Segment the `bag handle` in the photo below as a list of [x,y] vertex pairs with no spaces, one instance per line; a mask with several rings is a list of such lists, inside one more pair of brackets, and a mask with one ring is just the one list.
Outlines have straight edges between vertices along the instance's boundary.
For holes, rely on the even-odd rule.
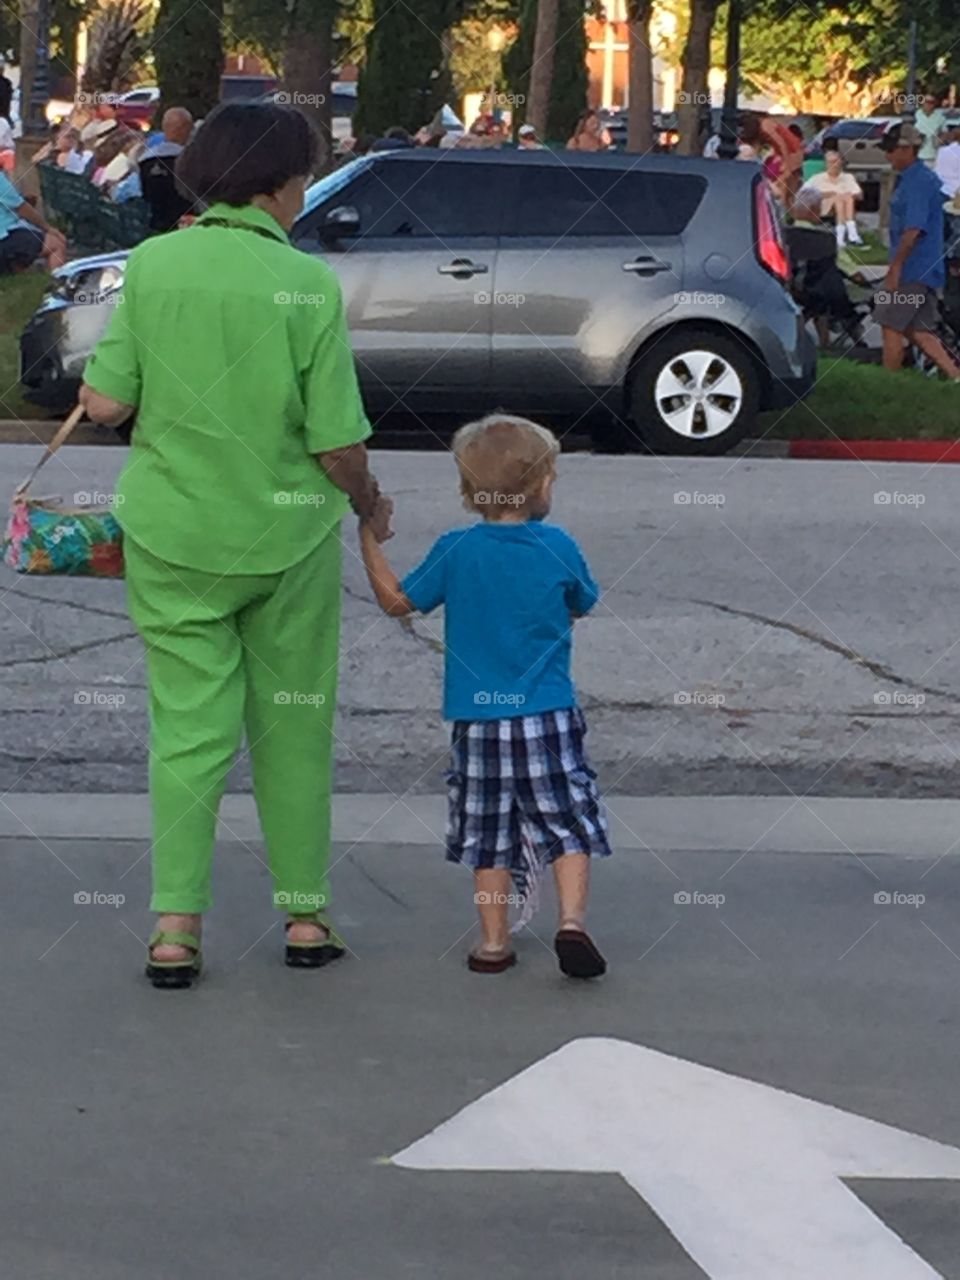
[[25,496],[30,486],[42,468],[64,443],[81,420],[84,414],[84,407],[78,404],[72,411],[57,431],[45,450],[39,461],[31,472],[21,483],[14,492],[14,500]]

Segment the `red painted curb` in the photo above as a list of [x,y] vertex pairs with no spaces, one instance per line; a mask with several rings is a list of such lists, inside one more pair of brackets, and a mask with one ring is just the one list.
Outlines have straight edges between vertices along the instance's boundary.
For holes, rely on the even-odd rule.
[[938,463],[943,462],[960,463],[960,440],[794,440],[790,442],[789,457],[794,458],[830,460],[851,460]]

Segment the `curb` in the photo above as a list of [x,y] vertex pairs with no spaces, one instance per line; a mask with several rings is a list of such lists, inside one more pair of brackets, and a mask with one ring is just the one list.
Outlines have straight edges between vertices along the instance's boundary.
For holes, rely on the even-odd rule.
[[[917,860],[960,860],[956,836],[960,815],[960,801],[950,799],[870,799],[808,796],[799,803],[791,794],[784,796],[609,796],[605,802],[612,842],[618,853],[657,861],[670,852],[715,855],[723,850],[765,854],[841,856],[907,856]],[[0,810],[0,840],[70,841],[76,847],[104,840],[129,841],[149,847],[152,819],[148,797],[140,793],[9,793]],[[446,795],[337,793],[333,805],[333,842],[351,848],[370,845],[419,848],[443,846],[447,801]],[[219,814],[218,841],[231,846],[259,846],[262,839],[253,796],[246,793],[227,793]]]
[[[14,444],[47,445],[63,422],[60,418],[43,420],[0,420],[0,444]],[[76,427],[70,438],[69,445],[122,445],[124,441],[113,428],[90,423],[82,423]]]
[[810,460],[843,460],[936,463],[960,463],[960,440],[806,440],[789,441],[789,457]]

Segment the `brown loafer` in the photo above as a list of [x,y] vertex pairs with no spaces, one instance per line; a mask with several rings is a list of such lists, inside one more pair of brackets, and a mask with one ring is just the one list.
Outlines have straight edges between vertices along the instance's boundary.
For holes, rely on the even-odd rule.
[[468,954],[467,963],[469,970],[476,973],[497,974],[504,972],[516,964],[517,958],[515,951],[509,950],[501,953],[484,953],[480,951],[472,951]]
[[589,979],[601,976],[606,972],[606,961],[586,932],[576,928],[561,928],[555,936],[555,949],[561,971],[568,977],[583,979]]

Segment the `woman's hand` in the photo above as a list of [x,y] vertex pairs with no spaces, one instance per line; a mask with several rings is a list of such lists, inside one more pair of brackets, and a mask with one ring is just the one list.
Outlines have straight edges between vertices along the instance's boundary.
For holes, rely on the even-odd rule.
[[394,536],[394,533],[390,526],[394,510],[393,500],[380,494],[377,498],[372,511],[369,516],[361,521],[362,525],[369,530],[378,544],[382,544]]

